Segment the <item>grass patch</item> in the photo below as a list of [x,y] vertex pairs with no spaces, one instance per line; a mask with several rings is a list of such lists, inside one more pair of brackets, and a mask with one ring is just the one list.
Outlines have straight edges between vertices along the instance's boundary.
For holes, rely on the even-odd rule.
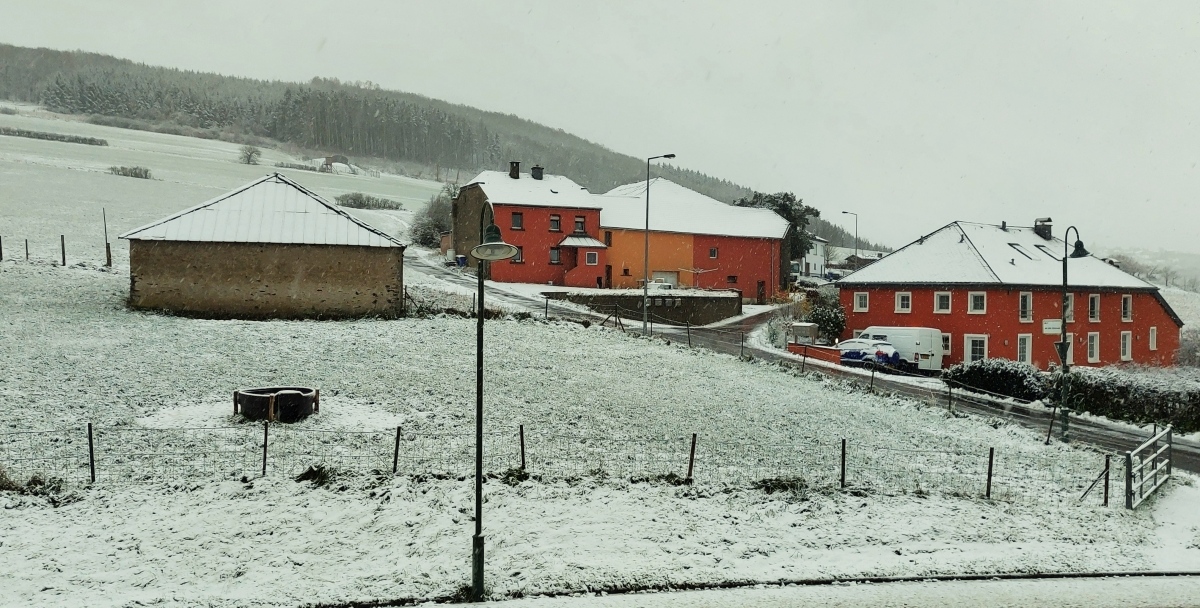
[[277,162],[274,167],[306,171],[315,172],[319,172],[318,168],[311,165],[283,162]]
[[321,487],[329,485],[335,478],[334,472],[322,465],[310,465],[307,469],[294,479],[298,482],[311,481],[314,487]]
[[398,210],[403,209],[403,204],[400,202],[384,198],[369,195],[359,192],[353,192],[334,197],[339,205],[352,208],[378,210]]
[[151,179],[151,172],[148,168],[137,166],[132,167],[118,166],[109,166],[109,172],[114,175],[137,178],[144,179]]
[[0,107],[0,114],[7,115],[17,115],[18,113],[16,109],[5,107]]
[[768,494],[788,492],[793,493],[799,493],[806,492],[809,488],[808,481],[801,477],[774,477],[753,481],[751,486]]
[[519,467],[512,467],[501,474],[500,479],[501,482],[511,486],[517,486],[522,482],[530,479],[529,473],[525,470]]
[[691,485],[692,481],[673,472],[668,473],[641,477],[630,477],[630,483],[663,483],[675,486]]
[[108,142],[102,139],[61,134],[46,132],[34,131],[4,127],[0,127],[0,135],[4,135],[70,143],[75,143],[100,146],[107,146]]

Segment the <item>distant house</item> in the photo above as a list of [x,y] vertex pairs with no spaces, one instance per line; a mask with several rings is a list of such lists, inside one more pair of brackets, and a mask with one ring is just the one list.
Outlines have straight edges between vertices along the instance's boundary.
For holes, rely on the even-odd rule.
[[176,214],[122,234],[130,245],[130,306],[217,317],[262,318],[337,317],[369,315],[393,316],[403,313],[403,243],[357,219],[278,172]]
[[802,260],[793,260],[792,265],[792,279],[794,280],[800,277],[824,277],[826,270],[826,266],[828,241],[820,236],[809,234],[812,241],[812,247]]
[[[790,278],[790,260],[783,252],[784,240],[792,226],[772,210],[732,206],[661,178],[650,181],[649,214],[649,267],[651,280],[660,280],[679,286],[713,289],[737,289],[747,298],[761,302],[786,285]],[[646,231],[646,181],[640,181],[615,188],[599,198],[603,206],[600,219],[604,242],[610,246],[609,257],[613,267],[606,270],[606,285],[618,288],[639,287],[644,273]]]
[[[939,328],[948,364],[991,358],[1003,358],[1026,362],[1043,369],[1059,362],[1054,343],[1059,341],[1062,313],[1062,271],[1063,241],[1053,237],[1048,221],[1033,228],[960,222],[948,224],[838,281],[840,299],[847,315],[846,339],[869,326],[910,326]],[[1068,260],[1067,337],[1072,346],[1067,359],[1073,365],[1097,366],[1121,363],[1168,365],[1174,361],[1183,323],[1154,286],[1091,256]]]
[[836,254],[831,256],[827,264],[828,270],[835,270],[845,274],[860,269],[873,263],[886,256],[887,252],[860,249],[856,252],[853,248],[839,248]]
[[452,204],[452,248],[460,255],[469,255],[470,250],[479,243],[481,212],[485,221],[493,219],[502,232],[505,241],[518,247],[518,254],[514,258],[489,264],[490,278],[495,281],[548,284],[577,287],[602,287],[607,260],[607,246],[597,238],[600,224],[600,203],[596,197],[567,177],[545,174],[542,167],[534,166],[529,173],[521,173],[519,162],[512,162],[508,174],[497,171],[484,171],[461,189]]

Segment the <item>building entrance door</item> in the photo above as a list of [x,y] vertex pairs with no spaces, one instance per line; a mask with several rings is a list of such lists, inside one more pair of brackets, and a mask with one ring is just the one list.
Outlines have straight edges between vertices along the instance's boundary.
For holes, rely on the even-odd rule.
[[605,265],[604,284],[604,288],[612,288],[612,265]]
[[761,305],[766,303],[766,281],[757,281],[757,303]]

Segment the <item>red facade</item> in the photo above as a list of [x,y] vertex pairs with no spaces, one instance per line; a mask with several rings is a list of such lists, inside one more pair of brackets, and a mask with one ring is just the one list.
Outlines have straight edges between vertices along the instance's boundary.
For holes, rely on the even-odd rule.
[[550,284],[577,287],[599,287],[603,285],[604,270],[607,263],[606,248],[601,246],[564,246],[563,241],[569,237],[585,237],[596,241],[599,230],[600,209],[493,204],[495,224],[501,229],[505,241],[518,247],[521,254],[510,260],[493,263],[490,269],[491,279],[502,282]]
[[[962,362],[973,346],[977,358],[982,344],[984,358],[1022,359],[1043,370],[1060,361],[1053,344],[1061,339],[1057,330],[1044,324],[1061,318],[1062,291],[1045,287],[946,287],[860,286],[845,285],[839,293],[847,318],[846,339],[869,326],[906,326],[935,328],[943,332],[943,343],[950,342],[945,365]],[[1172,365],[1179,343],[1180,324],[1155,292],[1090,289],[1082,287],[1074,292],[1073,319],[1066,324],[1073,346],[1072,365],[1095,366],[1128,363]],[[971,310],[972,301],[979,305],[978,294],[983,294],[982,310]],[[946,293],[949,297],[949,310],[934,310],[944,303]],[[1123,339],[1127,341],[1127,352],[1122,357]],[[862,294],[866,294],[866,308],[862,306]]]
[[739,289],[746,298],[762,299],[774,295],[781,284],[781,273],[782,239],[754,238],[697,234],[693,238],[693,268],[702,271],[695,274],[695,287],[709,289]]

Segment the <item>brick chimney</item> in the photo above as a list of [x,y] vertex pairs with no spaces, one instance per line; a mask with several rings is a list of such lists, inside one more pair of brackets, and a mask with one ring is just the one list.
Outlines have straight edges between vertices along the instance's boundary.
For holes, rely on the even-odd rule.
[[530,169],[531,177],[535,180],[542,180],[544,168],[539,165],[535,165]]
[[1034,229],[1035,234],[1046,240],[1052,240],[1052,219],[1048,217],[1044,218],[1039,218],[1035,220]]
[[513,179],[519,179],[520,171],[520,161],[510,161],[509,177]]

